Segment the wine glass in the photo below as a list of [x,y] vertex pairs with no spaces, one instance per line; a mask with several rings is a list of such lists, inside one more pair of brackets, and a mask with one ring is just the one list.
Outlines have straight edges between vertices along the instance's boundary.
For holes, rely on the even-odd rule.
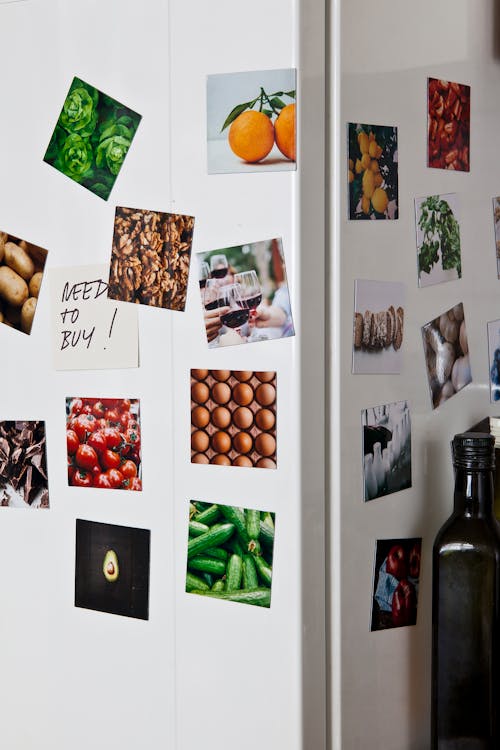
[[206,310],[213,310],[219,306],[218,301],[218,290],[220,287],[217,279],[210,278],[206,280],[205,288],[202,293],[203,299],[203,303]]
[[254,311],[262,301],[262,289],[257,274],[255,270],[251,270],[238,273],[234,276],[235,283],[239,283],[242,289],[242,299],[245,305],[249,310]]
[[249,315],[249,310],[242,301],[242,289],[239,283],[227,285],[218,288],[218,307],[229,307],[229,310],[224,313],[220,316],[221,323],[229,328],[234,329],[241,337],[240,328],[248,321]]
[[200,263],[199,270],[199,283],[200,289],[204,289],[207,281],[210,277],[210,265],[204,261]]
[[212,278],[218,279],[222,279],[227,275],[228,271],[228,264],[227,257],[223,254],[217,254],[210,257],[210,270]]

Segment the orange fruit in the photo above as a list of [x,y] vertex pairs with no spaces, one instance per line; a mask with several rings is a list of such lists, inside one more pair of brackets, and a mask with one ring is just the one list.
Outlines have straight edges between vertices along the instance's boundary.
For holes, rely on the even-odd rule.
[[270,119],[264,113],[253,110],[249,110],[240,114],[233,122],[230,127],[228,138],[231,150],[239,157],[245,161],[250,162],[258,162],[267,156],[273,147],[274,141],[274,128]]
[[371,200],[374,210],[380,213],[384,213],[387,208],[388,204],[388,197],[386,192],[382,187],[377,187],[374,191],[371,197]]
[[274,123],[275,137],[275,141],[278,148],[282,154],[292,161],[296,161],[296,147],[295,104],[294,103],[284,106]]

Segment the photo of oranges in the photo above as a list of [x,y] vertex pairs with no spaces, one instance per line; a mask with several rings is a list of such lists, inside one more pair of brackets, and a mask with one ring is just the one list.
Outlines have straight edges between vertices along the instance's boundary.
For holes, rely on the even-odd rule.
[[209,173],[223,173],[292,170],[296,168],[296,123],[297,119],[296,104],[295,70],[254,71],[209,76],[207,82],[207,149]]

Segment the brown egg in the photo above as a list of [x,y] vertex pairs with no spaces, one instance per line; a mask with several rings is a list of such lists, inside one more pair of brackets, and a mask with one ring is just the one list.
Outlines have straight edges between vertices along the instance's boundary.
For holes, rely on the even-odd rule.
[[245,454],[251,451],[253,442],[250,434],[245,432],[239,432],[234,436],[233,440],[233,444],[234,448],[237,452]]
[[208,376],[208,370],[202,369],[192,369],[191,372],[191,376],[198,380],[198,381],[203,380]]
[[259,454],[266,457],[273,455],[275,451],[276,447],[276,443],[275,438],[271,435],[267,433],[262,433],[257,436],[255,442],[255,447]]
[[276,396],[276,392],[274,387],[268,383],[264,383],[259,385],[255,393],[258,403],[263,406],[268,406],[273,404],[275,400]]
[[245,455],[241,455],[237,457],[233,460],[233,465],[243,467],[252,467],[253,465],[251,460]]
[[212,411],[211,418],[212,424],[216,427],[220,429],[224,429],[228,427],[231,421],[231,414],[228,408],[222,406],[218,406]]
[[197,406],[192,409],[191,416],[191,421],[194,426],[198,428],[202,428],[207,426],[209,422],[210,418],[210,414],[207,408],[203,406]]
[[191,397],[193,401],[199,404],[204,404],[208,400],[209,396],[209,390],[206,384],[197,382],[193,384],[191,390]]
[[194,455],[193,455],[191,459],[191,462],[197,464],[208,464],[209,460],[207,456],[203,453],[198,453]]
[[255,420],[256,424],[261,430],[268,431],[274,427],[275,423],[275,416],[272,410],[265,408],[258,411],[255,416]]
[[213,399],[216,403],[221,404],[225,404],[229,402],[231,395],[231,390],[229,386],[225,383],[217,383],[212,387],[211,394]]
[[212,370],[211,373],[214,379],[221,382],[226,381],[229,379],[231,372],[228,370]]
[[275,377],[276,373],[272,371],[262,371],[260,372],[255,372],[256,377],[262,382],[267,383],[272,381]]
[[209,438],[206,432],[202,430],[197,430],[192,433],[191,440],[191,446],[193,451],[199,452],[203,452],[207,450],[209,446]]
[[231,462],[227,455],[222,454],[218,454],[213,457],[210,461],[211,464],[222,465],[231,465]]
[[238,428],[243,429],[249,429],[252,424],[253,420],[253,414],[251,410],[247,407],[238,407],[235,411],[233,415],[233,419],[234,423]]
[[233,397],[236,402],[241,406],[248,406],[252,402],[253,398],[253,390],[249,384],[243,383],[238,383],[233,390]]
[[240,382],[244,382],[248,381],[252,377],[253,373],[252,371],[233,371],[233,375],[235,379],[236,379]]
[[267,468],[274,469],[276,468],[276,464],[272,459],[268,458],[260,458],[256,465],[259,468]]
[[231,446],[231,440],[229,436],[226,432],[222,431],[218,431],[213,434],[211,440],[212,449],[218,453],[226,453],[230,450]]

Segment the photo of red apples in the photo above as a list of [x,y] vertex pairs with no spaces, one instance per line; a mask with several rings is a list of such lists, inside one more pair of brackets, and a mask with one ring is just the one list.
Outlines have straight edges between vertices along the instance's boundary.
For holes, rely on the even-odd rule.
[[372,631],[412,625],[416,625],[421,555],[421,538],[411,538],[409,539],[400,539],[378,540],[376,544],[372,606],[371,627]]

